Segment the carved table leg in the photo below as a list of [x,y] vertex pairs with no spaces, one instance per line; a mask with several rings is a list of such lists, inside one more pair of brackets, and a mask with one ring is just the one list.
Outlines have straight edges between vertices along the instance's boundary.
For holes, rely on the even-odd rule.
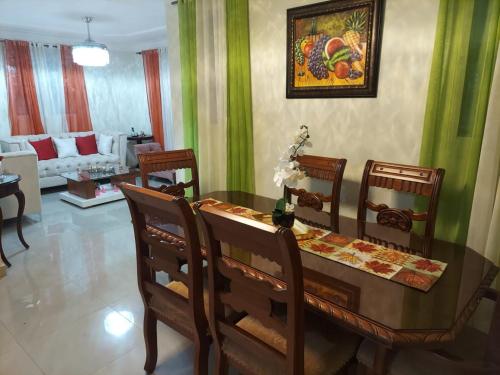
[[378,375],[384,375],[388,374],[388,370],[390,362],[392,358],[392,354],[393,354],[392,350],[382,345],[377,344],[375,356],[373,364],[373,368],[369,372],[369,374]]
[[25,197],[23,192],[19,190],[19,191],[15,193],[15,195],[18,201],[17,225],[17,233],[20,241],[27,250],[29,246],[26,242],[23,236],[22,229],[22,217],[24,212],[25,202]]
[[1,238],[2,231],[3,225],[3,214],[1,208],[0,209],[0,256],[4,264],[8,267],[12,266],[11,265],[8,261],[4,253]]

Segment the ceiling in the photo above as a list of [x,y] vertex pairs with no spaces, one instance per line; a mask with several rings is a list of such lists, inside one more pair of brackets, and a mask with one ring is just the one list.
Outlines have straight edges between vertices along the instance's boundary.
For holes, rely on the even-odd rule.
[[66,43],[70,44],[80,42],[86,38],[86,27],[82,19],[85,15],[94,17],[91,27],[91,36],[95,41],[107,44],[110,50],[136,51],[164,46],[166,42],[165,7],[165,0],[0,0],[0,39],[15,39],[49,43]]

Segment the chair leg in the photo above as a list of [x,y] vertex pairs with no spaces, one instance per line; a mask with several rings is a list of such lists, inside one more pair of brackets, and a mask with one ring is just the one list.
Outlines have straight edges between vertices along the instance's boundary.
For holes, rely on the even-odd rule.
[[204,375],[208,375],[208,362],[210,343],[207,337],[203,337],[195,341],[194,366],[194,374]]
[[149,374],[153,373],[156,367],[157,361],[158,352],[157,345],[157,320],[154,314],[150,309],[146,308],[144,316],[144,323],[143,327],[146,350],[146,359],[144,367],[145,371]]
[[220,349],[216,347],[215,360],[215,374],[218,375],[227,375],[228,373],[228,364],[227,359]]

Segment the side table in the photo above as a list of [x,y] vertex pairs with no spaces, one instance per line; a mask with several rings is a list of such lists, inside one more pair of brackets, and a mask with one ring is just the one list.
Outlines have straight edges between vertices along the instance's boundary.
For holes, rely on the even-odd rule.
[[[17,232],[19,239],[23,246],[28,250],[29,246],[24,239],[22,231],[22,217],[24,212],[25,202],[25,197],[23,193],[19,187],[19,182],[21,181],[21,177],[18,175],[4,175],[2,180],[0,180],[0,199],[11,195],[15,195],[18,201],[17,226]],[[3,223],[3,215],[0,206],[0,255],[1,259],[6,266],[10,268],[11,264],[8,261],[4,253],[1,238]]]
[[127,139],[129,141],[133,141],[137,143],[135,144],[142,144],[144,140],[145,141],[153,141],[154,137],[151,135],[139,135],[137,136],[128,136]]

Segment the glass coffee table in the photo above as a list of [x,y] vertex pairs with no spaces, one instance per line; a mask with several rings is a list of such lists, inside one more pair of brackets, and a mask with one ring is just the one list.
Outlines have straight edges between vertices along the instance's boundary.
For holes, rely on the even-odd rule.
[[60,193],[60,199],[82,208],[86,208],[123,199],[124,196],[118,186],[122,182],[127,182],[135,185],[136,175],[134,171],[127,168],[117,166],[112,169],[87,171],[78,171],[62,173],[61,176],[67,179],[67,185],[68,191]]

